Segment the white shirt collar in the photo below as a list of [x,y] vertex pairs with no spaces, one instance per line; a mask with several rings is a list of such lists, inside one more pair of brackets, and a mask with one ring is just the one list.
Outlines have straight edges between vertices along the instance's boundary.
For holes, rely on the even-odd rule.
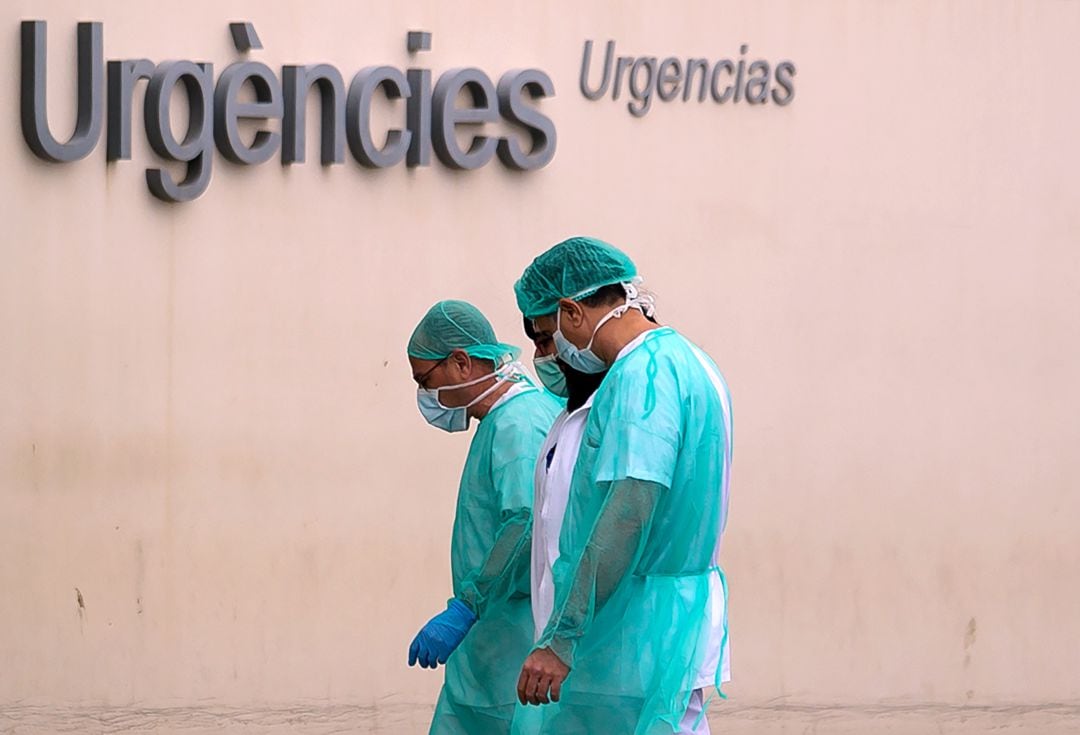
[[615,363],[641,345],[650,334],[663,327],[654,327],[642,333],[620,350],[615,359]]
[[582,412],[587,411],[592,407],[595,394],[595,390],[587,399],[583,404],[576,409],[568,413],[569,416],[573,416]]
[[510,385],[509,389],[490,407],[489,413],[499,406],[520,393],[536,389],[528,381],[520,381]]

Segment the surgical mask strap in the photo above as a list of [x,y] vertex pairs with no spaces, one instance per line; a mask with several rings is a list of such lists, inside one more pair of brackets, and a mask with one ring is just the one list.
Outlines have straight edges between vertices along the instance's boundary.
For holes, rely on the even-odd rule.
[[484,391],[470,402],[461,408],[467,409],[475,405],[491,394],[505,382],[520,376],[524,374],[524,366],[519,362],[515,361],[501,366],[491,373],[479,379],[457,386],[458,388],[476,384],[494,376],[495,380],[494,384]]
[[422,389],[433,392],[438,398],[439,391],[448,390],[456,390],[462,388],[469,387],[483,382],[495,376],[497,377],[505,366],[503,366],[490,373],[484,375],[472,380],[462,383],[428,389],[421,386]]
[[469,403],[462,407],[466,409],[470,408],[478,403],[488,396],[497,389],[499,388],[502,383],[509,379],[509,376],[501,376],[496,373],[493,373],[496,379],[493,385],[486,389]]
[[[592,345],[598,331],[608,320],[620,318],[631,309],[638,308],[646,317],[653,317],[655,310],[655,297],[652,293],[639,288],[642,281],[641,277],[636,277],[630,281],[620,283],[624,289],[626,295],[624,304],[616,307],[603,317],[594,329],[588,342],[581,350],[589,350]],[[561,330],[560,318],[561,310],[557,314],[556,330]],[[583,295],[595,289],[589,291],[581,292],[570,299],[575,301]]]
[[636,276],[631,282],[625,282],[622,284],[627,294],[627,306],[640,309],[645,316],[652,318],[655,312],[655,295],[651,292],[641,287],[642,279]]

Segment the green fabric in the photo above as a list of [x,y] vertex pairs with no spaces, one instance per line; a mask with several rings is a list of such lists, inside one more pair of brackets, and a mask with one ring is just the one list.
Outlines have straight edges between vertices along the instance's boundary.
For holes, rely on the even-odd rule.
[[518,348],[498,341],[490,323],[476,307],[464,301],[444,300],[431,307],[414,330],[408,343],[407,354],[412,357],[427,360],[442,360],[458,348],[471,356],[494,361],[500,365],[505,358],[516,359],[520,352]]
[[445,665],[445,682],[430,730],[434,735],[509,733],[516,699],[516,685],[522,664],[532,647],[533,627],[529,594],[529,549],[534,466],[542,443],[561,406],[553,396],[534,387],[503,402],[481,420],[471,442],[461,479],[451,545],[451,563],[454,595],[478,612],[478,620]]
[[506,705],[495,707],[470,707],[455,702],[444,686],[436,706],[437,715],[430,729],[431,735],[539,735],[542,714],[538,712],[530,712],[514,705]]
[[[565,587],[559,591],[551,621],[539,645],[548,646],[568,665],[573,667],[577,645],[596,610],[603,608],[622,582],[636,567],[651,526],[653,515],[662,492],[668,488],[655,483],[629,478],[610,483],[603,483],[604,504],[593,516],[595,520],[582,542],[583,546],[573,572],[564,578]],[[551,632],[562,631],[558,636]]]
[[608,243],[589,237],[574,237],[559,243],[536,258],[528,267],[514,286],[518,307],[525,317],[531,319],[554,313],[561,298],[579,299],[587,297],[603,286],[630,281],[637,276],[636,266],[626,254]]
[[502,599],[520,587],[520,574],[528,574],[528,569],[522,570],[523,560],[528,558],[531,550],[531,513],[527,508],[516,511],[506,511],[503,515],[495,540],[483,564],[461,583],[457,598],[466,604],[478,617],[485,613],[490,602]]
[[560,703],[544,706],[544,731],[562,735],[671,733],[684,714],[707,649],[710,578],[720,573],[713,559],[726,514],[725,460],[729,439],[726,386],[723,399],[702,364],[703,354],[671,328],[653,330],[640,345],[616,361],[595,395],[575,470],[555,568],[555,612],[536,647],[550,647],[572,665]]

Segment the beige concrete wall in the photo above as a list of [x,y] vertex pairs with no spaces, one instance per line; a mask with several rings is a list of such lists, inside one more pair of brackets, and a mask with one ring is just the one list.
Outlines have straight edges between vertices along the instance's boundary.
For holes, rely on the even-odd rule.
[[[416,411],[403,348],[414,321],[438,297],[474,299],[506,338],[522,343],[510,285],[534,254],[567,234],[595,233],[630,250],[660,298],[661,316],[707,348],[726,372],[734,397],[737,441],[725,564],[730,575],[734,681],[713,725],[729,732],[897,732],[1066,731],[1080,722],[1080,452],[1080,176],[1080,105],[1074,71],[1080,2],[986,2],[540,3],[185,3],[8,0],[0,29],[0,222],[0,731],[423,732],[440,677],[405,666],[408,639],[449,594],[447,550],[457,475],[468,439],[428,429]],[[217,157],[211,189],[195,203],[169,207],[150,198],[142,173],[155,160],[137,127],[134,160],[106,166],[104,144],[75,165],[47,165],[29,153],[18,127],[18,20],[49,20],[52,120],[71,120],[75,20],[104,20],[106,58],[211,59],[219,70],[236,57],[225,30],[228,20],[253,20],[266,47],[252,56],[270,64],[332,62],[348,75],[371,63],[409,64],[403,34],[414,27],[435,33],[427,68],[539,66],[554,78],[558,96],[543,103],[560,134],[556,160],[541,172],[518,176],[495,164],[475,172],[337,167],[302,166],[241,169]],[[620,102],[584,100],[576,86],[584,38],[639,55],[727,57],[749,42],[752,56],[797,62],[796,99],[788,108],[668,103],[635,120]]]

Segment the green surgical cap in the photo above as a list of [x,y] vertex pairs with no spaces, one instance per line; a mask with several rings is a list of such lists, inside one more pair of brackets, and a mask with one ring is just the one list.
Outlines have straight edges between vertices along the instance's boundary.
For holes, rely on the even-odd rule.
[[511,345],[498,342],[491,324],[476,307],[466,302],[457,300],[444,300],[432,306],[414,330],[407,347],[408,356],[426,360],[442,360],[459,348],[473,357],[489,360],[502,364],[504,358],[516,359],[521,350]]
[[574,237],[561,242],[537,257],[525,271],[514,287],[518,306],[525,317],[530,319],[554,313],[557,309],[558,301],[563,298],[583,299],[604,286],[631,281],[637,274],[636,266],[625,253],[605,242],[590,237]]

